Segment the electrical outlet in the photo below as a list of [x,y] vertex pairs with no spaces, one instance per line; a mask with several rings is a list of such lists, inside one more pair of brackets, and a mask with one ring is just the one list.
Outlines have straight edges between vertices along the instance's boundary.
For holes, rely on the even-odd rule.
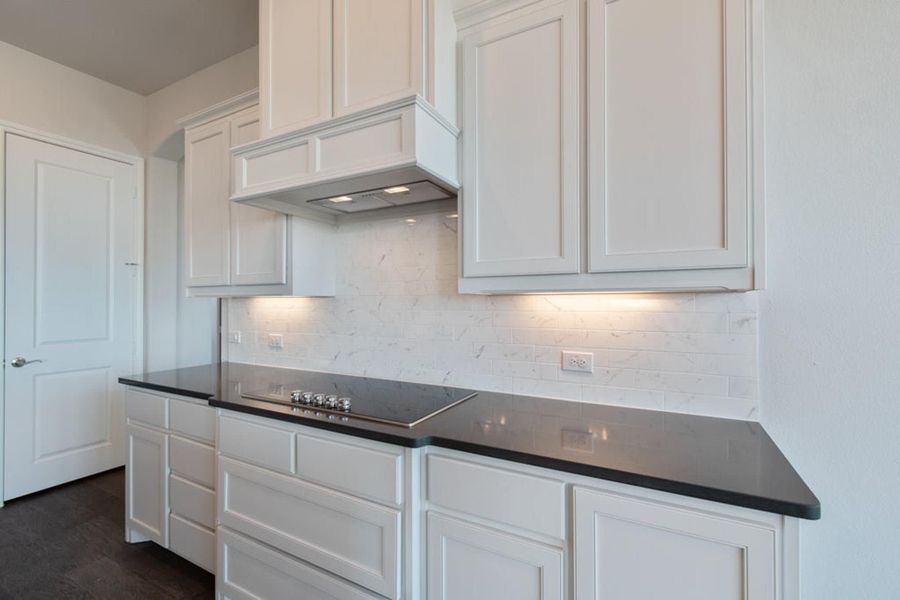
[[230,331],[228,337],[229,343],[237,344],[241,344],[241,331]]
[[283,340],[283,334],[271,333],[268,336],[268,344],[270,348],[279,349],[283,349],[284,345]]
[[567,371],[589,373],[593,373],[593,353],[589,352],[562,351],[562,370]]

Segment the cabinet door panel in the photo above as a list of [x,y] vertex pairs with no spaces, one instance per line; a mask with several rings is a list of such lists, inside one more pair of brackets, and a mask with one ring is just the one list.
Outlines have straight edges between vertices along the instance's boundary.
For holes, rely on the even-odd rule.
[[575,571],[576,600],[656,599],[685,600],[712,598],[719,600],[775,600],[775,539],[773,530],[710,515],[576,487],[574,491]]
[[[231,285],[261,285],[286,283],[286,250],[287,216],[260,208],[232,202],[231,209]],[[231,118],[232,147],[259,139],[259,108],[253,107],[241,112]]]
[[324,121],[331,117],[332,63],[331,47],[332,41],[332,0],[260,0],[260,97],[263,121],[262,137],[269,137]]
[[423,0],[334,0],[334,115],[341,116],[415,94],[423,95]]
[[428,598],[432,600],[561,600],[564,594],[563,553],[561,549],[543,545],[487,528],[430,512],[427,518],[427,574]]
[[127,428],[126,507],[128,526],[141,532],[151,540],[163,546],[167,546],[168,520],[168,451],[167,436],[160,432],[129,424]]
[[230,125],[226,119],[186,132],[185,177],[185,237],[187,286],[202,286],[227,285],[229,277],[230,213],[230,168]]
[[578,1],[570,0],[539,10],[525,11],[519,16],[484,26],[463,38],[463,122],[463,277],[480,276],[574,273],[579,272],[579,215],[581,203],[579,181],[579,40]]
[[591,1],[589,5],[588,62],[589,271],[594,272],[743,267],[748,263],[749,142],[747,45],[748,41],[746,0],[689,0],[675,3],[664,0]]

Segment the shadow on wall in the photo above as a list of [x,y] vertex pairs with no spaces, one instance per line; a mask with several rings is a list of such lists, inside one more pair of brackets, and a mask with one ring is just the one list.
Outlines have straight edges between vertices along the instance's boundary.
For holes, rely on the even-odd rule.
[[184,158],[184,131],[179,129],[164,140],[156,149],[152,151],[151,156],[177,162]]

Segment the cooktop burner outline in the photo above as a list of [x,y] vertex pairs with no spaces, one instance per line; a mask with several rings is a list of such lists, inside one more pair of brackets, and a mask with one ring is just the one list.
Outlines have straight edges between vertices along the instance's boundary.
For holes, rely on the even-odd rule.
[[400,427],[411,428],[477,395],[477,391],[443,386],[341,375],[310,374],[306,377],[299,378],[287,383],[271,382],[251,391],[239,393],[245,399],[283,405],[314,414],[327,415],[330,420],[339,415],[343,420],[351,417]]

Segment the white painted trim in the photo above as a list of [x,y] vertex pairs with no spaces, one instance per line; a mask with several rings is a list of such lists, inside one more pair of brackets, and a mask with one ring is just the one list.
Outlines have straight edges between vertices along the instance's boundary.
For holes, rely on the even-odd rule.
[[[138,372],[144,368],[144,264],[145,162],[144,158],[108,149],[103,147],[9,122],[0,120],[0,361],[5,357],[5,204],[5,164],[6,138],[7,134],[15,134],[38,141],[78,151],[130,165],[135,169],[135,194],[134,255],[138,263],[139,275],[136,281],[134,323],[134,347],[132,359],[133,371]],[[5,422],[5,370],[0,366],[0,507],[3,506],[5,472],[4,440]]]
[[259,95],[258,89],[252,89],[222,101],[196,112],[176,120],[176,124],[179,129],[185,129],[198,126],[250,107],[258,103]]
[[237,146],[232,148],[232,155],[241,155],[254,154],[259,150],[265,149],[285,141],[289,141],[325,130],[331,130],[343,124],[361,120],[411,106],[415,106],[421,109],[435,121],[457,138],[461,131],[445,117],[438,112],[426,101],[419,96],[409,96],[350,114],[338,117],[300,129]]

